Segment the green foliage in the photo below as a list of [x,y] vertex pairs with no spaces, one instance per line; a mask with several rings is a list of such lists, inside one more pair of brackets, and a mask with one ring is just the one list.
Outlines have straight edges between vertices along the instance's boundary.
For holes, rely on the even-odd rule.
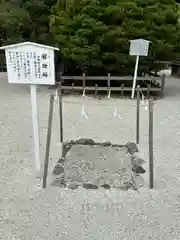
[[151,45],[148,58],[141,59],[141,70],[147,71],[147,64],[151,64],[155,60],[169,60],[173,58],[180,38],[177,33],[179,32],[178,13],[178,9],[175,0],[163,0],[159,1],[151,0],[128,0],[124,1],[120,0],[98,0],[60,1],[52,9],[52,15],[50,21],[50,27],[55,40],[61,49],[61,53],[68,59],[81,60],[90,67],[95,66],[102,69],[107,72],[126,74],[133,72],[134,62],[134,57],[129,57],[129,40],[136,38],[144,38],[151,41]]
[[132,74],[134,67],[135,57],[129,56],[129,40],[137,38],[144,38],[151,41],[148,58],[141,58],[140,71],[145,71],[151,66],[156,59],[165,61],[173,59],[180,54],[180,12],[179,1],[171,0],[74,0],[12,0],[8,1],[4,0],[0,0],[0,44],[14,43],[28,40],[46,44],[50,44],[57,45],[60,49],[61,54],[64,58],[83,62],[89,69],[101,70],[105,73],[110,72],[116,74]]
[[3,36],[1,36],[1,43],[14,43],[28,40],[48,44],[52,43],[52,36],[50,32],[49,25],[49,18],[51,7],[57,2],[54,0],[29,0],[31,1],[25,0],[15,1],[1,1],[0,6],[0,29],[2,30]]
[[29,25],[30,21],[29,15],[27,11],[24,9],[17,6],[13,6],[13,9],[11,4],[7,3],[8,4],[5,4],[3,10],[1,7],[0,18],[0,26],[3,32],[2,41],[4,43],[12,43],[25,40],[24,39],[25,33],[27,32],[30,27]]

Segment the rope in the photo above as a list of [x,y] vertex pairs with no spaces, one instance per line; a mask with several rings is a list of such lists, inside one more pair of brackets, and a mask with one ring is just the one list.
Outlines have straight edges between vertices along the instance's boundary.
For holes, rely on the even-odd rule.
[[[83,104],[81,110],[81,115],[84,116],[84,117],[87,121],[88,117],[85,111],[85,107]],[[82,96],[83,98],[87,98],[85,91],[85,90],[84,88]]]
[[[100,103],[102,104],[92,103],[86,103],[87,106],[102,106],[113,107],[117,107],[117,103],[116,105],[114,104],[106,104]],[[70,101],[63,100],[62,102],[68,104],[78,105],[82,105],[82,102],[78,102]],[[132,105],[127,105],[123,104],[119,106],[122,107],[136,107],[138,106],[134,104]],[[140,105],[139,107],[145,107],[141,105]]]
[[[144,94],[143,94],[141,90],[139,90],[141,94],[142,98],[141,103],[143,105],[145,105],[145,111],[149,110],[148,109],[148,98],[146,98]],[[145,98],[145,103],[144,101]]]
[[[100,103],[101,104],[94,103],[90,103],[86,102],[86,106],[100,106],[115,107],[114,113],[113,116],[117,116],[120,119],[122,119],[120,115],[117,112],[117,103],[116,105],[112,104],[108,104]],[[81,115],[83,115],[86,119],[88,118],[85,112],[85,107],[83,103],[83,106],[82,103],[83,102],[76,102],[72,101],[62,100],[62,103],[71,104],[75,105],[82,105],[82,107]],[[145,107],[145,109],[146,111],[148,107],[148,103],[145,103],[144,104],[144,99],[147,102],[148,100],[148,98],[143,94],[141,90],[139,90],[141,94],[142,98],[141,103],[139,106],[140,108]],[[118,107],[137,107],[137,104],[125,105],[127,104],[123,104]],[[82,97],[86,99],[88,99],[88,98],[85,92],[85,88],[83,91]],[[107,98],[110,99],[107,101],[115,101],[116,99],[111,98],[110,93],[110,91]],[[56,88],[55,95],[54,94],[56,100],[58,96],[58,94],[57,90]]]

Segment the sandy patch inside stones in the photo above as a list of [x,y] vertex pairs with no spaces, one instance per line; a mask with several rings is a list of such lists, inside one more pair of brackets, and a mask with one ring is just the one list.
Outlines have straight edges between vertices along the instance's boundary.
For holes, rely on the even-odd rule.
[[127,147],[125,146],[118,147],[118,146],[113,147],[113,146],[96,144],[90,145],[76,144],[72,144],[69,150],[64,158],[64,174],[62,171],[62,164],[58,163],[55,169],[60,171],[55,171],[56,175],[58,175],[53,185],[56,186],[65,186],[71,189],[75,189],[80,186],[89,189],[97,189],[98,187],[102,187],[107,189],[112,188],[118,188],[126,190],[129,188],[137,189],[143,185],[143,178],[133,171],[132,160],[132,156]]

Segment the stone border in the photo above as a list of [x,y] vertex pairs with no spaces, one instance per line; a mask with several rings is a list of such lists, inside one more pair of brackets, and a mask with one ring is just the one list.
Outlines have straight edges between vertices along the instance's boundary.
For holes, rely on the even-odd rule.
[[[52,185],[62,187],[66,187],[70,189],[76,189],[80,186],[81,186],[86,189],[96,189],[100,188],[96,185],[89,183],[80,183],[74,182],[76,181],[66,183],[64,177],[65,172],[64,171],[64,165],[66,158],[67,153],[70,151],[73,145],[94,145],[98,146],[98,145],[106,147],[120,147],[118,148],[126,147],[129,153],[132,157],[131,158],[132,171],[135,172],[136,176],[137,176],[146,172],[144,168],[142,166],[146,161],[142,159],[135,154],[139,152],[137,145],[135,143],[131,142],[126,143],[125,145],[113,144],[111,142],[107,141],[101,142],[103,143],[95,142],[94,140],[85,138],[79,138],[78,140],[74,140],[68,141],[63,143],[62,150],[62,156],[58,161],[56,165],[53,170],[53,175],[54,175],[58,176]],[[123,185],[118,189],[127,190],[129,189],[138,190],[135,183],[134,182],[132,178],[131,182],[129,182]],[[111,187],[110,185],[106,184],[99,186],[105,189],[110,189]]]

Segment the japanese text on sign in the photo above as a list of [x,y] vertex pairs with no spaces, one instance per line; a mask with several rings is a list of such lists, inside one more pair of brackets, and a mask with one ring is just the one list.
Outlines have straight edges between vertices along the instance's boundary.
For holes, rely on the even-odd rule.
[[14,49],[10,48],[6,50],[6,56],[8,75],[8,81],[12,83],[18,83],[39,84],[48,84],[52,85],[55,81],[54,76],[54,52],[53,50],[33,49],[32,50],[27,48],[25,49],[18,48],[18,49],[14,48]]
[[46,78],[51,75],[50,70],[49,63],[49,59],[50,57],[46,54],[42,54],[40,55],[35,52],[21,52],[9,51],[9,57],[8,61],[13,70],[14,74],[16,74],[19,80],[21,80],[21,78],[30,80],[30,78],[40,78],[38,79]]

